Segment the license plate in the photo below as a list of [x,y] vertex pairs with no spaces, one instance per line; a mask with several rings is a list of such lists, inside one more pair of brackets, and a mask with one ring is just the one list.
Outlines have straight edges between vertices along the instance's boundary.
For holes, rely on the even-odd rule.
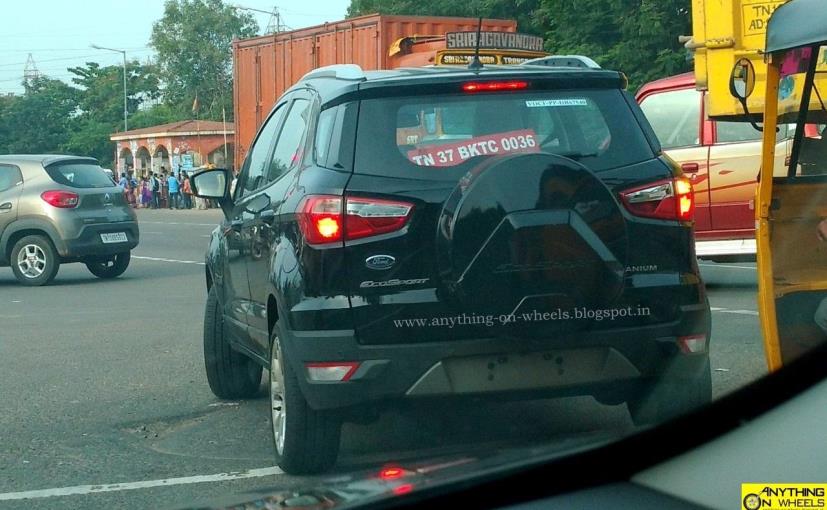
[[102,242],[106,244],[127,242],[128,240],[127,236],[125,232],[118,232],[116,233],[101,233],[100,236]]

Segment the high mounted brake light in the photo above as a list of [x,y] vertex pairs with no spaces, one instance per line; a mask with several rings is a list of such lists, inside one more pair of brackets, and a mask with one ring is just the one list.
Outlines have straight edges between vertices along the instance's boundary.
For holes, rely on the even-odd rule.
[[315,195],[305,198],[299,208],[299,225],[307,243],[316,245],[340,243],[344,240],[354,240],[397,231],[403,228],[409,220],[413,205],[409,203],[382,199],[355,197],[346,197],[342,206],[343,198],[339,196]]
[[462,90],[468,93],[483,92],[498,91],[521,90],[528,88],[528,81],[491,81],[489,82],[467,82],[462,84]]
[[691,184],[686,178],[681,177],[672,179],[666,179],[624,191],[620,195],[622,201],[628,211],[637,216],[659,219],[683,221],[692,221],[694,217],[694,196]]

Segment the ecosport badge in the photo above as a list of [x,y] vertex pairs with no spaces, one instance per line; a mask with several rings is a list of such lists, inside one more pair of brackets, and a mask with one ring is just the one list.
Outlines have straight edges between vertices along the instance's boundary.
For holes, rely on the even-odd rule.
[[396,261],[395,257],[388,255],[374,255],[369,257],[365,261],[365,265],[368,269],[377,270],[385,270],[389,269],[394,265]]

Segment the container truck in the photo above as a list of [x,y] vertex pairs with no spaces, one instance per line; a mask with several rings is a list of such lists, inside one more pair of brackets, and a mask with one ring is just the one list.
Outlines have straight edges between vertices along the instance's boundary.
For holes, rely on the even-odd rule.
[[546,55],[541,37],[515,33],[518,25],[512,20],[483,19],[481,26],[476,18],[408,16],[390,16],[376,14],[233,42],[235,145],[234,153],[235,167],[239,169],[258,128],[282,93],[308,72],[319,67],[334,64],[357,64],[366,70],[428,65],[466,65],[474,53],[478,27],[480,31],[480,59],[483,64],[514,64]]

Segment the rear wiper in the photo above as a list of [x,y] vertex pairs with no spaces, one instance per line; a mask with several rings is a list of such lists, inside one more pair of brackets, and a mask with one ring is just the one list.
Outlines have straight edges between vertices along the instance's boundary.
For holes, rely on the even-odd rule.
[[553,154],[571,159],[579,159],[587,157],[597,157],[599,154],[596,152],[585,153],[581,152],[573,152],[563,153],[551,152]]

